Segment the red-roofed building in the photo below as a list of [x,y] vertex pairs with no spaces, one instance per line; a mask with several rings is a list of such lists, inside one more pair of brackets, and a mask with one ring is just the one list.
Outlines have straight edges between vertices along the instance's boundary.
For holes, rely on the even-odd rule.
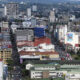
[[34,42],[30,41],[17,41],[17,45],[18,47],[29,46],[34,46]]
[[45,52],[33,51],[20,51],[19,54],[20,54],[20,58],[23,59],[33,59],[34,61],[34,59],[47,60],[59,60],[59,54],[56,52]]
[[80,45],[80,44],[75,44],[75,47],[79,47]]
[[0,61],[3,61],[1,58]]
[[34,42],[34,46],[38,46],[38,45],[43,43],[50,44],[51,44],[51,39],[46,37],[41,37],[43,38],[36,38]]
[[51,39],[46,37],[41,37],[43,38],[35,38],[34,42],[30,41],[17,41],[17,45],[18,47],[29,46],[38,46],[38,45],[43,43],[50,44],[51,44]]

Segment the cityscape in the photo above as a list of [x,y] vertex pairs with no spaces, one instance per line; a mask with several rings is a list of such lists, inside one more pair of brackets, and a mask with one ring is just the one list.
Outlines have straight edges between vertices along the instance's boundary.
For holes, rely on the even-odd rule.
[[0,0],[0,80],[80,80],[80,0],[34,0]]

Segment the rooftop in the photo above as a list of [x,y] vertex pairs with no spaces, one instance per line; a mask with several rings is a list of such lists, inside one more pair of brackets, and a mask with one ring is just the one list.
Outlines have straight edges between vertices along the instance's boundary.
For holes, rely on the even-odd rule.
[[55,54],[59,54],[56,52],[44,52],[32,51],[20,51],[19,54],[22,55],[48,55]]

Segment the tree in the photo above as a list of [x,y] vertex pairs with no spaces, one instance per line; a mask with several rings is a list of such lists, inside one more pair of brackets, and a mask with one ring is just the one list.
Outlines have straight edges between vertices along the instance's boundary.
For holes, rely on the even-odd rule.
[[8,65],[8,71],[11,71],[13,69],[14,61],[11,59],[10,59],[6,60],[6,61]]

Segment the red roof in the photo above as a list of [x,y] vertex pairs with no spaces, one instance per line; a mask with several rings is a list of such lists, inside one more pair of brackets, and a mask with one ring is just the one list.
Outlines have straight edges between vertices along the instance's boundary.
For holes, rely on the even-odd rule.
[[0,61],[3,61],[1,58]]
[[29,46],[34,46],[34,42],[30,41],[21,41],[17,42],[17,44],[18,47]]
[[34,46],[38,46],[38,45],[43,43],[50,44],[51,44],[51,39],[46,37],[41,37],[43,38],[36,38],[34,42]]
[[43,38],[35,38],[34,42],[30,41],[20,41],[18,42],[17,40],[17,45],[18,47],[29,46],[38,46],[38,45],[43,43],[50,44],[51,44],[51,39],[46,37],[41,37]]
[[79,44],[75,44],[76,47],[79,47]]
[[20,51],[19,54],[22,55],[35,55],[33,54],[38,55],[46,55],[55,54],[59,54],[56,52],[51,52],[53,51],[49,52],[42,52],[30,51],[32,52],[28,51]]
[[12,45],[8,45],[7,44],[8,48],[12,48]]
[[66,43],[67,46],[73,46],[69,43]]

